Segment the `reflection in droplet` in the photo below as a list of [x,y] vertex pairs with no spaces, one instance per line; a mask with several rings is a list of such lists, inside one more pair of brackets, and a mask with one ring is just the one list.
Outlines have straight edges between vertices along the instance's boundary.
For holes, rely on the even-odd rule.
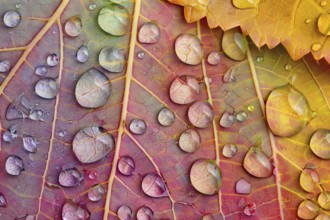
[[169,109],[165,107],[161,109],[158,114],[158,122],[163,126],[167,126],[165,127],[169,126],[174,123],[176,118],[174,112],[173,112]]
[[88,8],[90,11],[94,11],[97,7],[98,6],[94,3],[90,3],[92,4],[89,4]]
[[239,28],[234,28],[225,32],[222,39],[222,46],[223,50],[227,56],[234,60],[238,60],[239,61],[243,60],[246,56],[247,50],[247,42],[240,32]]
[[313,43],[312,46],[312,51],[317,52],[322,48],[322,47],[321,43],[316,42],[318,43]]
[[141,185],[143,192],[147,195],[151,197],[155,197],[156,198],[161,197],[168,196],[165,184],[162,178],[157,174],[153,173],[148,173],[150,174],[145,175],[142,181]]
[[242,9],[257,8],[259,3],[259,0],[232,0],[233,5],[237,8]]
[[35,74],[39,76],[45,76],[46,75],[48,71],[46,66],[42,65],[38,66],[37,67],[35,70]]
[[330,210],[330,192],[326,191],[323,192],[322,191],[318,198],[318,203],[322,208],[326,210]]
[[22,138],[23,142],[23,146],[25,150],[31,153],[35,153],[37,150],[37,141],[35,137],[31,136],[23,136]]
[[66,22],[64,26],[65,33],[70,36],[72,37],[76,37],[77,36],[81,33],[82,29],[82,22],[80,17],[76,16],[71,16]]
[[138,220],[150,220],[154,219],[154,214],[152,210],[148,207],[147,206],[143,206],[139,208],[136,215],[137,219]]
[[117,4],[112,4],[108,6],[101,9],[98,16],[98,23],[102,30],[114,36],[121,36],[126,34],[129,26],[130,20],[129,22],[130,15],[128,11],[124,6]]
[[255,147],[251,147],[247,153],[246,154],[243,162],[243,166],[248,173],[256,177],[263,178],[265,178],[271,176],[273,171],[272,164],[270,160],[267,155],[263,152],[262,152],[260,148]]
[[94,202],[99,201],[102,199],[105,193],[105,190],[103,186],[99,184],[100,185],[96,185],[91,188],[88,192],[88,196],[89,200]]
[[86,63],[88,61],[89,57],[89,52],[87,47],[85,46],[80,46],[78,50],[77,51],[76,57],[78,62],[82,63]]
[[236,182],[236,193],[241,194],[249,194],[251,191],[251,184],[244,179],[240,179],[240,180]]
[[313,201],[309,200],[305,200],[301,202],[298,208],[298,212],[297,213],[299,218],[304,219],[314,219],[316,216],[319,210],[318,204],[317,206]]
[[89,108],[97,108],[105,105],[109,98],[111,94],[111,90],[112,88],[111,83],[107,76],[101,72],[95,69],[90,69],[81,76],[78,81],[75,87],[75,96],[77,101],[82,107]]
[[143,59],[145,56],[145,52],[144,51],[140,51],[137,53],[137,57],[140,59]]
[[315,193],[320,191],[320,186],[319,188],[320,180],[318,173],[313,169],[305,169],[307,168],[303,169],[300,175],[300,181],[299,179],[300,185],[305,191],[312,193]]
[[59,61],[59,56],[56,54],[49,54],[51,55],[47,56],[47,60],[46,58],[47,65],[52,67],[58,65]]
[[98,61],[99,59],[99,63],[104,69],[113,73],[119,73],[123,71],[126,59],[125,61],[125,59],[124,50],[120,48],[114,47],[105,47],[100,51]]
[[244,122],[248,117],[248,113],[244,111],[239,111],[236,115],[236,120],[239,122]]
[[68,201],[63,205],[62,210],[62,220],[85,220],[90,219],[90,214],[87,208],[82,205],[74,203],[72,201]]
[[197,65],[201,63],[202,59],[203,52],[202,51],[202,44],[200,40],[197,36],[190,34],[182,34],[176,39],[175,44],[175,50],[176,54],[181,61],[187,64],[192,65]]
[[3,17],[3,20],[6,27],[12,28],[17,26],[20,22],[21,21],[21,17],[20,13],[16,11],[11,10],[6,12],[5,13]]
[[129,176],[133,174],[135,170],[135,164],[134,160],[131,157],[127,156],[123,156],[119,159],[118,164],[118,169],[119,171],[122,175]]
[[0,207],[7,207],[7,203],[6,198],[3,193],[0,192]]
[[220,54],[220,53],[216,51],[212,51],[214,52],[209,53],[207,60],[210,65],[217,65],[219,64],[221,59]]
[[129,128],[132,133],[140,135],[145,133],[147,128],[147,126],[144,120],[140,119],[133,119],[130,123]]
[[221,186],[221,174],[219,166],[213,161],[211,160],[203,159],[202,159],[195,161],[191,168],[190,173],[190,179],[193,186],[197,191],[203,194],[208,195],[212,195],[218,192]]
[[114,147],[115,143],[114,137],[103,128],[94,126],[92,127],[86,127],[78,131],[74,137],[72,145],[73,147],[73,151],[78,160],[83,163],[92,163],[97,161],[103,158],[108,154],[109,154]]
[[326,160],[330,159],[330,130],[326,129],[318,129],[313,135],[310,141],[310,147],[314,154],[323,159],[327,159]]
[[35,86],[35,90],[36,94],[42,98],[47,99],[52,99],[56,97],[59,91],[59,87],[57,82],[53,79],[49,78],[45,78],[38,81]]
[[22,172],[20,171],[24,171],[25,167],[22,159],[18,156],[14,155],[11,155],[7,157],[5,164],[5,168],[6,172],[10,175],[17,176]]
[[119,207],[117,211],[117,215],[120,220],[130,220],[133,214],[131,209],[129,209],[131,208],[125,205],[123,205]]
[[4,73],[9,71],[10,67],[10,62],[7,60],[2,60],[4,61],[0,61],[0,73]]
[[5,142],[9,142],[10,143],[17,138],[18,134],[17,136],[17,127],[18,126],[14,125],[12,126],[6,130],[3,134],[3,139]]
[[188,118],[191,124],[196,127],[199,128],[206,128],[211,125],[212,122],[214,117],[213,110],[212,106],[207,102],[199,101],[191,105],[188,110]]
[[230,128],[233,124],[234,123],[236,118],[234,114],[230,114],[232,113],[226,111],[222,116],[219,122],[220,126],[226,128]]
[[181,134],[179,140],[179,148],[188,153],[193,153],[197,151],[200,147],[201,143],[201,137],[197,129],[191,128],[192,129],[188,129]]
[[237,145],[235,144],[225,144],[223,148],[222,153],[224,157],[231,158],[235,156],[236,155],[238,150],[237,149]]
[[200,92],[200,90],[198,82],[195,77],[188,75],[182,75],[184,76],[177,77],[172,83],[169,91],[171,100],[175,103],[178,104],[188,104],[193,102],[197,100]]
[[322,14],[318,19],[318,28],[319,32],[327,36],[329,36],[330,34],[330,14],[326,13]]
[[76,168],[74,167],[72,168],[67,168],[62,170],[59,175],[59,180],[58,178],[60,185],[61,185],[65,187],[73,187],[78,185],[84,178],[83,174]]
[[148,22],[144,24],[143,24],[140,29],[138,35],[138,39],[140,43],[145,43],[149,44],[156,43],[159,41],[160,37],[160,29],[158,25],[154,22]]

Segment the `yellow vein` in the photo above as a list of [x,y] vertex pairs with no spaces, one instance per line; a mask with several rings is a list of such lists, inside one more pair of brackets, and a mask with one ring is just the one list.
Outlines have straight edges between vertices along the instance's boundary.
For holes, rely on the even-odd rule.
[[21,46],[23,47],[18,47],[6,48],[2,48],[1,47],[0,52],[6,52],[19,51],[24,50],[28,47]]
[[[208,78],[205,65],[205,61],[206,60],[202,59],[202,65],[203,77],[207,92],[208,96],[208,101],[211,105],[213,107],[212,95]],[[212,123],[214,138],[215,146],[216,160],[216,164],[220,165],[220,160],[219,143],[215,120],[214,119]],[[219,211],[223,218],[224,220],[225,218],[225,217],[222,211],[222,204],[221,189],[218,194],[219,199]],[[197,24],[197,35],[200,40],[202,40],[201,37],[200,21],[198,21]]]
[[110,207],[111,197],[113,182],[115,177],[119,156],[120,148],[122,137],[124,133],[125,127],[125,120],[127,113],[128,109],[129,93],[133,72],[134,53],[135,49],[137,32],[139,13],[140,15],[141,0],[136,0],[135,2],[133,15],[131,37],[129,47],[129,53],[126,74],[125,86],[124,91],[123,104],[119,127],[118,132],[118,136],[115,149],[111,172],[108,181],[107,194],[105,203],[103,219],[106,220],[108,219],[108,214]]

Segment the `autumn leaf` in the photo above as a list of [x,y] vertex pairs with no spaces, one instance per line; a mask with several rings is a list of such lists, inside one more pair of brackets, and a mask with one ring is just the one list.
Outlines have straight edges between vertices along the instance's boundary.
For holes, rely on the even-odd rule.
[[304,1],[293,0],[282,2],[278,1],[240,0],[225,1],[217,0],[168,0],[169,2],[184,6],[184,13],[186,21],[190,23],[195,22],[205,17],[210,28],[214,28],[219,26],[225,31],[235,27],[240,26],[245,36],[249,35],[254,43],[259,47],[266,45],[270,48],[275,48],[280,42],[285,47],[292,58],[296,60],[311,52],[313,56],[316,60],[325,59],[330,64],[330,44],[328,39],[329,33],[329,5],[326,0]]
[[294,219],[298,217],[305,219],[328,217],[329,165],[329,120],[330,116],[329,65],[322,59],[318,64],[310,54],[298,61],[293,61],[281,45],[271,50],[263,47],[259,50],[240,33],[239,29],[232,29],[224,33],[218,28],[210,30],[205,21],[187,24],[180,8],[167,2],[150,0],[122,1],[35,1],[16,3],[6,1],[0,9],[3,17],[9,11],[9,16],[0,28],[0,67],[1,72],[0,103],[1,146],[0,151],[0,219],[197,219]]

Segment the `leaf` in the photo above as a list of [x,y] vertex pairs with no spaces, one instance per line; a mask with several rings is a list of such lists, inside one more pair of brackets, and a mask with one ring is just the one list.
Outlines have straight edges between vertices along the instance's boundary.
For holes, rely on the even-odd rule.
[[[317,146],[325,140],[318,141],[318,132],[312,150],[309,146],[311,137],[317,129],[330,129],[329,66],[323,59],[317,64],[309,54],[300,61],[292,61],[281,46],[271,50],[243,44],[246,54],[242,61],[234,61],[225,55],[221,45],[223,33],[220,29],[210,30],[204,21],[193,24],[186,23],[179,7],[160,1],[114,1],[126,7],[130,15],[129,34],[119,37],[109,35],[98,26],[98,12],[109,5],[109,1],[96,1],[95,5],[89,1],[65,0],[61,2],[22,2],[19,11],[22,15],[22,22],[8,33],[7,28],[1,27],[0,55],[0,60],[8,59],[12,64],[9,73],[1,73],[0,100],[1,137],[6,133],[11,143],[2,139],[0,157],[0,205],[0,211],[2,219],[29,218],[34,215],[38,219],[113,219],[128,217],[132,219],[199,219],[204,218],[225,219],[293,219],[307,210],[297,210],[300,205],[312,200],[320,216],[329,214],[322,208],[327,197],[319,199],[320,191],[329,191],[329,161],[317,157]],[[182,34],[196,35],[200,41],[193,39],[195,49],[200,47],[198,42],[202,42],[202,61],[196,65],[187,65],[178,58],[174,49],[175,41]],[[38,65],[45,65],[49,69],[45,77],[56,78],[59,83],[59,92],[54,99],[43,99],[35,93],[35,85],[42,77],[34,73]],[[308,123],[303,123],[296,135],[286,137],[276,136],[271,132],[277,121],[284,131],[290,124],[279,115],[293,115],[292,121],[303,118]],[[186,83],[181,95],[191,94],[198,102],[182,105],[174,103],[170,96],[171,83],[180,76],[178,83]],[[160,35],[158,42],[140,43],[137,36],[142,25],[151,21],[159,25]],[[108,47],[118,48],[111,55],[110,65],[125,64],[124,70],[119,73],[109,73],[98,64],[99,52]],[[75,94],[76,84],[85,72],[101,73],[110,81],[79,81],[93,89]],[[22,158],[24,168],[17,177],[6,174],[5,163],[10,154]],[[79,131],[79,153],[86,157],[93,153],[84,153],[84,143],[89,143],[97,153],[86,160],[92,163],[82,164],[74,154],[72,142]],[[107,96],[110,92],[98,93],[107,83],[111,84],[111,92],[106,104],[100,107],[80,105],[76,97],[85,97],[88,104],[97,101],[94,95]],[[77,37],[67,36],[63,28],[73,15],[81,18],[82,30]],[[23,149],[22,137],[35,137],[38,150],[32,154]],[[267,175],[258,176],[261,172],[250,172],[250,166],[243,167],[244,160],[257,161],[260,168],[267,168]],[[194,136],[192,146],[187,146],[188,153],[181,149],[180,136],[189,132]],[[76,52],[83,45],[88,47],[90,57],[86,63],[77,61]],[[220,55],[220,63],[213,65],[206,62],[207,55],[217,51]],[[96,149],[112,142],[111,136],[115,138],[115,147],[100,160],[100,150],[108,152],[108,148]],[[225,112],[232,116],[232,123],[226,123],[226,129],[219,124]],[[279,90],[283,105],[276,106],[276,102],[268,102]],[[303,169],[311,169],[316,172],[312,177],[300,178]],[[237,33],[229,44],[239,44],[243,39]],[[53,67],[47,66],[47,56],[54,55],[51,62],[59,62]],[[165,107],[168,111],[161,118],[162,127],[158,120],[160,111]],[[13,9],[14,4],[7,2],[1,10]],[[242,47],[229,47],[233,55]],[[196,83],[184,74],[195,77],[199,88],[195,87]],[[308,119],[299,113],[308,110]],[[273,117],[266,115],[267,110],[273,110]],[[232,149],[222,151],[225,144]],[[194,128],[191,123],[197,126],[207,128]],[[11,117],[8,121],[8,107]]]
[[245,36],[249,35],[254,43],[259,47],[266,45],[272,49],[280,43],[286,48],[291,57],[296,61],[308,53],[312,53],[313,57],[317,60],[324,58],[330,64],[330,44],[328,39],[329,13],[329,5],[327,1],[316,1],[312,0],[308,1],[302,1],[294,0],[282,2],[277,1],[241,0],[224,1],[218,0],[168,0],[169,2],[184,6],[184,13],[186,21],[190,23],[195,22],[205,17],[210,28],[215,28],[219,26],[225,31],[235,27],[240,26]]

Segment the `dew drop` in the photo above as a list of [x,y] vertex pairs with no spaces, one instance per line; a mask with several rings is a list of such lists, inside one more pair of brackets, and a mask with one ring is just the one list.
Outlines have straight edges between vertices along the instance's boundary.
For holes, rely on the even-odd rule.
[[273,172],[271,161],[265,153],[260,150],[262,149],[255,147],[251,147],[246,154],[244,159],[243,164],[244,167],[247,172],[252,175],[259,178],[265,178],[271,176]]
[[215,161],[205,159],[201,159],[194,162],[194,163],[191,168],[190,173],[190,179],[193,186],[197,191],[203,194],[208,195],[212,195],[218,192],[221,186],[221,174],[219,166],[215,163]]
[[310,141],[310,147],[313,153],[319,157],[326,160],[330,159],[330,130],[326,129],[318,129],[313,135]]
[[131,209],[129,209],[131,208],[125,205],[123,205],[119,207],[117,211],[117,215],[120,220],[130,220],[133,214]]
[[259,0],[233,0],[232,2],[235,7],[241,9],[257,8],[259,3]]
[[330,220],[330,216],[324,213],[320,213],[315,219],[316,220]]
[[234,77],[233,68],[231,68],[224,74],[223,78],[223,82],[228,83],[232,82],[236,82],[237,79],[235,75]]
[[20,175],[21,171],[24,171],[25,169],[25,167],[22,159],[18,156],[15,155],[11,155],[7,157],[5,164],[5,169],[8,174],[13,176],[17,176]]
[[92,4],[89,4],[88,8],[90,11],[94,11],[97,7],[98,6],[94,3],[90,3]]
[[175,51],[177,56],[180,60],[186,64],[193,65],[197,65],[201,63],[203,54],[202,51],[203,50],[201,41],[200,40],[197,36],[190,34],[182,34],[176,39],[175,44]]
[[236,115],[236,120],[239,122],[244,122],[248,117],[248,113],[244,111],[239,111]]
[[156,198],[168,196],[165,184],[162,178],[157,174],[153,173],[148,173],[150,174],[145,175],[142,181],[142,182],[141,186],[144,193],[149,196],[152,197]]
[[48,66],[54,67],[54,66],[58,65],[59,61],[59,56],[56,54],[51,54],[48,56],[47,57],[46,61]]
[[10,67],[10,62],[7,60],[2,60],[4,61],[0,61],[0,73],[4,73],[9,71]]
[[312,50],[315,52],[320,51],[320,50],[322,47],[323,46],[319,43],[315,43],[313,44],[312,45]]
[[160,38],[160,29],[158,25],[154,22],[148,22],[144,24],[143,24],[140,29],[138,35],[138,39],[140,43],[152,44],[158,42]]
[[125,176],[129,176],[133,174],[135,170],[135,163],[133,159],[130,157],[128,156],[124,156],[120,158],[118,162],[118,169],[121,174]]
[[286,64],[285,67],[284,67],[286,71],[291,71],[292,70],[292,66],[290,64]]
[[298,208],[298,209],[297,213],[299,218],[304,219],[314,219],[316,216],[319,210],[318,204],[317,206],[313,201],[309,200],[305,200],[301,202]]
[[175,103],[178,104],[188,104],[197,101],[200,91],[200,90],[198,82],[195,77],[188,75],[182,75],[184,76],[177,77],[172,83],[169,91],[171,100]]
[[6,198],[3,193],[0,192],[0,207],[7,207],[8,204],[7,203]]
[[318,28],[319,32],[327,36],[329,36],[330,34],[330,14],[326,13],[324,14],[322,14],[318,19]]
[[161,109],[158,114],[158,122],[163,126],[167,127],[173,124],[174,123],[176,118],[174,112],[173,112],[169,109],[165,107]]
[[86,127],[78,131],[73,140],[73,151],[78,160],[83,163],[92,163],[97,161],[103,158],[108,154],[109,154],[114,147],[115,143],[114,137],[103,128],[94,126],[92,127]]
[[247,109],[249,112],[253,112],[255,110],[255,106],[251,104],[251,105],[248,106]]
[[108,6],[101,9],[98,16],[98,23],[102,30],[114,36],[121,36],[126,34],[129,26],[130,20],[130,15],[128,11],[124,6],[117,4],[112,4]]
[[105,190],[103,186],[99,184],[94,186],[88,191],[88,196],[89,200],[94,202],[99,201],[102,199],[105,193]]
[[325,7],[327,5],[327,1],[325,0],[324,0],[320,2],[320,6]]
[[82,63],[86,63],[88,61],[89,57],[89,52],[87,47],[85,46],[80,46],[78,50],[77,51],[76,57],[78,62]]
[[241,194],[250,194],[251,190],[251,184],[244,179],[240,179],[240,180],[236,182],[236,193]]
[[256,213],[256,209],[257,207],[255,203],[249,203],[245,206],[244,210],[244,214],[247,216],[254,216]]
[[32,110],[29,115],[28,117],[32,120],[33,120],[37,121],[42,120],[43,112],[40,110]]
[[83,175],[77,168],[73,167],[71,168],[67,168],[62,170],[59,175],[59,181],[60,185],[64,186],[65,187],[72,187],[76,186],[84,179]]
[[61,130],[58,134],[59,136],[63,138],[66,134],[67,132],[63,130]]
[[20,13],[16,11],[11,10],[6,12],[5,13],[3,17],[3,20],[6,27],[12,28],[17,26],[20,22],[21,21],[21,17]]
[[129,128],[132,133],[135,134],[140,135],[145,133],[147,128],[147,126],[144,120],[140,119],[133,119],[130,123],[130,124]]
[[207,60],[210,65],[217,65],[219,64],[221,59],[220,54],[220,53],[216,51],[212,51],[214,52],[209,53]]
[[308,24],[311,22],[311,19],[307,18],[306,20],[305,18],[305,23]]
[[236,116],[235,115],[230,113],[231,112],[226,111],[222,116],[219,122],[220,126],[224,128],[230,128],[232,126],[236,119]]
[[88,178],[91,180],[96,180],[98,178],[99,174],[96,170],[90,170],[88,173]]
[[290,137],[298,133],[305,128],[311,116],[311,112],[307,100],[303,94],[299,91],[290,85],[286,85],[275,89],[271,92],[267,100],[266,105],[266,116],[269,127],[273,134],[284,137]]
[[81,33],[82,29],[82,22],[80,17],[76,16],[71,16],[66,22],[64,26],[65,33],[71,37],[76,37]]
[[77,101],[82,107],[89,108],[97,108],[105,105],[109,98],[111,94],[111,90],[112,88],[111,83],[107,76],[101,72],[95,69],[90,69],[81,76],[78,81],[75,87],[75,96]]
[[90,219],[90,214],[87,208],[80,204],[73,203],[72,201],[68,201],[63,205],[62,210],[62,220],[83,220]]
[[147,206],[143,206],[139,208],[136,215],[137,219],[138,220],[150,220],[154,219],[154,214],[152,210],[148,207]]
[[319,184],[320,180],[318,173],[313,169],[305,169],[307,168],[303,169],[300,175],[300,186],[306,191],[312,193],[319,192],[320,190]]
[[322,192],[321,193],[318,197],[318,203],[322,208],[326,210],[330,210],[330,192],[326,191]]
[[179,140],[179,145],[180,149],[188,153],[193,153],[197,151],[200,147],[201,143],[201,137],[197,129],[191,128],[192,129],[188,129],[181,134]]
[[237,145],[235,144],[225,144],[222,150],[222,153],[224,157],[230,158],[234,157],[237,153],[238,149],[237,151]]
[[191,105],[188,110],[188,118],[191,124],[196,127],[199,128],[206,128],[210,126],[213,120],[214,116],[212,107],[208,102],[198,101]]
[[17,127],[18,126],[14,125],[12,126],[6,130],[3,134],[3,139],[5,142],[9,142],[10,143],[17,138],[18,134],[17,136]]
[[37,141],[35,137],[31,136],[24,136],[22,137],[23,145],[24,149],[29,152],[31,153],[35,153],[37,150]]
[[256,59],[257,63],[260,63],[264,61],[264,57],[262,56],[258,56]]
[[124,50],[120,48],[114,47],[105,47],[100,51],[98,60],[100,64],[104,69],[113,73],[119,73],[123,71],[125,63],[125,59]]
[[35,86],[35,90],[36,94],[42,98],[47,99],[52,99],[56,97],[59,92],[59,87],[57,82],[53,79],[49,78],[45,78],[38,81]]
[[202,220],[214,220],[216,219],[212,216],[214,215],[208,214],[204,215],[203,214]]
[[48,71],[46,66],[42,65],[38,66],[37,67],[35,70],[35,74],[39,76],[45,76],[46,75]]
[[139,59],[143,59],[145,56],[145,52],[141,51],[140,50],[137,54],[137,56]]
[[224,33],[222,40],[222,47],[225,54],[230,58],[234,60],[240,61],[244,59],[245,59],[247,51],[247,42],[245,38],[243,37],[238,28],[234,28],[229,30]]

